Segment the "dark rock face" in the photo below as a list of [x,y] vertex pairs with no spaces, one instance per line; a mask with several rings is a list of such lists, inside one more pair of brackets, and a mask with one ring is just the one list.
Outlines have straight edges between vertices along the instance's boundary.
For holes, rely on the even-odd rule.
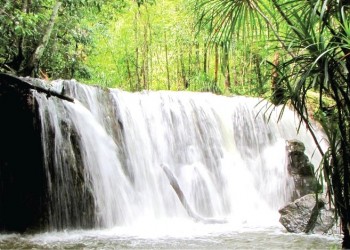
[[[94,199],[91,191],[87,187],[84,172],[85,167],[82,159],[81,144],[80,136],[75,131],[69,120],[60,120],[60,131],[53,130],[53,125],[47,126],[49,137],[45,139],[44,147],[48,149],[45,156],[47,159],[45,169],[47,174],[46,181],[50,183],[51,188],[49,188],[47,198],[46,196],[48,215],[46,219],[47,221],[45,227],[49,230],[62,230],[68,228],[91,228],[95,226],[95,212]],[[59,144],[55,141],[58,131],[65,140],[65,144]],[[60,150],[64,157],[58,157],[54,147],[46,145],[54,145],[59,146]]]
[[9,82],[7,78],[0,78],[0,115],[1,119],[0,126],[0,231],[10,231],[23,232],[29,229],[36,229],[42,224],[45,212],[45,203],[46,189],[45,172],[43,167],[41,139],[40,132],[40,122],[36,119],[37,115],[36,104],[29,89],[24,88],[20,88],[15,84],[16,78]]
[[[59,148],[66,156],[60,163],[60,170],[54,166],[55,151],[47,152],[47,160],[45,165],[42,137],[43,130],[37,102],[33,95],[33,90],[26,81],[7,75],[0,74],[0,196],[0,232],[20,232],[41,231],[53,229],[58,230],[68,228],[91,228],[95,226],[95,209],[94,198],[91,191],[87,187],[84,172],[84,167],[79,146],[81,142],[79,136],[68,121],[62,121],[60,125],[62,136],[66,137],[68,143]],[[49,138],[44,144],[55,145],[55,131],[50,127],[48,132]],[[43,98],[61,98],[58,96],[44,95]]]
[[281,215],[279,222],[286,228],[288,232],[297,233],[311,233],[328,233],[333,227],[335,223],[335,218],[333,209],[330,209],[326,199],[323,195],[318,194],[316,198],[316,193],[321,191],[320,185],[317,180],[314,173],[314,167],[309,161],[308,157],[304,154],[305,148],[304,144],[301,142],[296,140],[287,141],[287,148],[289,156],[288,170],[293,178],[295,187],[292,199],[293,201],[278,211]]
[[327,208],[326,204],[327,202],[324,197],[320,197],[319,196],[317,200],[315,194],[308,194],[290,203],[279,211],[281,215],[280,220],[281,224],[286,228],[288,232],[299,233],[303,232],[307,233],[311,232],[318,233],[325,233],[329,232],[332,228],[335,222],[333,210]]
[[289,156],[288,171],[292,176],[294,180],[295,188],[292,199],[293,200],[297,199],[305,195],[312,193],[316,193],[320,189],[320,185],[315,177],[314,168],[307,157],[304,152],[305,151],[305,147],[303,143],[297,140],[291,140],[287,142],[287,148]]

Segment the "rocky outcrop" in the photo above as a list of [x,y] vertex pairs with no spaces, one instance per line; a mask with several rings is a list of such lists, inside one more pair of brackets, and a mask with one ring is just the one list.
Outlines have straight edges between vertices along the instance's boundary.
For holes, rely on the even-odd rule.
[[[50,90],[36,86],[28,79],[22,79],[4,74],[0,74],[0,195],[0,232],[16,232],[41,231],[50,229],[77,228],[90,228],[95,225],[94,214],[95,213],[93,196],[90,190],[85,185],[84,165],[81,159],[81,153],[78,146],[80,141],[79,136],[70,129],[71,123],[61,123],[62,135],[70,138],[70,143],[61,148],[67,158],[62,160],[65,167],[56,171],[53,162],[55,152],[49,152],[48,166],[45,166],[42,138],[42,128],[37,101],[33,95],[33,91],[43,93],[45,98],[59,98],[65,101],[72,101],[68,97],[64,98]],[[48,132],[50,137],[46,144],[55,145],[55,131],[50,127]],[[56,190],[61,190],[66,186],[61,183],[70,183],[69,188],[65,197],[58,196]],[[60,210],[56,203],[70,204],[73,208],[64,207]],[[58,171],[65,171],[64,179],[57,174]],[[50,192],[49,185],[57,188]],[[65,163],[70,160],[70,164]]]
[[335,222],[334,213],[332,209],[328,209],[326,198],[322,196],[316,198],[316,194],[308,194],[290,203],[279,211],[281,215],[280,220],[281,224],[286,228],[288,232],[299,233],[303,232],[306,233],[312,232],[317,233],[328,233],[333,227]]
[[333,209],[331,209],[325,197],[321,194],[315,195],[322,191],[320,185],[315,176],[314,168],[305,154],[305,147],[303,143],[297,140],[287,141],[287,149],[289,157],[288,170],[294,181],[294,191],[292,197],[292,202],[278,211],[281,215],[280,219],[280,223],[286,228],[288,232],[299,233],[303,232],[306,233],[328,233],[333,227],[335,223],[335,218]]
[[5,75],[0,75],[0,137],[0,231],[11,231],[20,232],[39,227],[42,222],[46,207],[45,200],[47,187],[42,154],[40,122],[35,118],[38,117],[36,103],[29,88],[21,87],[21,81],[15,78],[11,78]]
[[320,191],[320,185],[317,180],[314,173],[314,166],[310,162],[307,155],[303,152],[305,151],[305,147],[303,143],[297,140],[291,140],[287,142],[287,149],[289,157],[288,170],[293,178],[295,187],[293,195],[291,200],[295,200],[303,196],[311,193],[315,193]]

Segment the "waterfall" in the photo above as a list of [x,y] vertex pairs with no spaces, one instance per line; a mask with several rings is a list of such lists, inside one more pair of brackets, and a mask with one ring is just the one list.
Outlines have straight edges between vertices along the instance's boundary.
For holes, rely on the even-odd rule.
[[279,111],[264,113],[267,103],[255,98],[218,96],[210,93],[175,92],[165,91],[132,93],[114,89],[105,89],[80,84],[74,81],[54,81],[52,86],[59,91],[64,88],[67,95],[74,97],[76,103],[70,103],[36,93],[35,97],[39,106],[49,199],[49,225],[53,230],[72,227],[112,227],[170,218],[188,218],[188,214],[170,184],[166,174],[161,166],[165,165],[176,179],[188,203],[197,214],[204,218],[223,218],[233,223],[250,225],[273,224],[278,221],[278,210],[290,200],[293,190],[293,182],[287,171],[287,156],[284,142],[288,139],[299,139],[305,143],[310,157],[316,164],[320,160],[311,137],[302,126],[298,135],[296,129],[298,121],[291,110],[285,110],[283,118],[277,123]]

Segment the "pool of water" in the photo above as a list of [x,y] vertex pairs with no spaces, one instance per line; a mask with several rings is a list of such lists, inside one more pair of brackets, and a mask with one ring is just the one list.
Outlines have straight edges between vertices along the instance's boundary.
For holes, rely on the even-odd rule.
[[51,249],[109,249],[113,248],[134,249],[226,249],[324,249],[341,249],[341,236],[337,234],[330,235],[300,234],[295,234],[287,233],[282,227],[257,228],[245,227],[235,228],[230,225],[207,225],[198,223],[176,222],[169,221],[166,223],[153,225],[148,223],[140,226],[122,227],[100,230],[68,230],[60,232],[48,232],[37,234],[0,234],[0,249],[16,249],[20,248]]

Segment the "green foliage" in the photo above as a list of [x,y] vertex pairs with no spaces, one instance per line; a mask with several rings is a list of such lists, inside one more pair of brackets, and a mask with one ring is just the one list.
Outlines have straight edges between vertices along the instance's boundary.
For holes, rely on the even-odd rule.
[[265,44],[265,40],[255,41],[255,47],[248,53],[242,50],[246,47],[242,41],[238,41],[233,44],[226,42],[217,42],[217,55],[215,52],[216,48],[210,42],[210,31],[198,32],[196,28],[198,14],[194,11],[194,2],[181,0],[173,1],[164,0],[162,1],[145,1],[140,4],[136,1],[124,1],[123,10],[110,15],[109,19],[105,19],[105,13],[110,11],[107,4],[96,17],[100,22],[89,22],[88,26],[91,30],[92,47],[83,66],[88,69],[89,75],[74,75],[82,82],[101,83],[105,86],[122,88],[127,90],[136,91],[144,89],[160,89],[208,91],[214,88],[216,92],[225,93],[243,84],[252,86],[248,88],[252,91],[256,90],[259,95],[263,95],[266,91],[270,77],[270,70],[263,67],[266,63],[265,55],[269,53],[270,45]]
[[[348,178],[350,169],[349,120],[350,105],[348,91],[348,83],[350,68],[350,61],[348,57],[348,35],[346,31],[347,24],[344,18],[344,12],[348,8],[340,3],[333,3],[328,6],[325,2],[319,1],[308,2],[301,1],[295,6],[285,5],[278,7],[282,17],[291,27],[288,34],[291,54],[279,67],[284,73],[283,82],[287,89],[285,98],[290,101],[304,121],[308,123],[308,90],[317,90],[319,94],[319,102],[317,115],[328,138],[330,146],[325,155],[323,163],[324,176],[329,188],[329,192],[334,198],[334,204],[344,225],[349,225],[350,201],[349,191],[350,187]],[[344,246],[349,247],[349,230],[344,227]],[[333,106],[326,106],[324,100],[326,96],[332,100]]]
[[[3,6],[0,17],[0,71],[9,71],[16,74],[44,75],[45,76],[67,78],[84,76],[88,78],[89,72],[84,62],[92,46],[92,41],[90,38],[90,30],[87,24],[104,5],[109,3],[109,1],[95,0],[63,0],[57,18],[51,20],[54,6],[60,1],[43,0],[35,1],[6,1],[2,0],[0,4]],[[39,46],[44,46],[44,55],[40,57],[38,63],[35,63],[34,68],[28,72],[26,70],[32,61],[33,57],[37,56],[35,52]],[[54,22],[53,32],[47,33],[50,22]],[[48,44],[42,44],[43,38],[46,34],[49,34],[48,40]],[[113,1],[113,6],[123,6],[115,3],[121,1]]]
[[[212,90],[219,93],[228,93],[243,85],[252,92],[257,91],[258,95],[262,95],[266,92],[270,76],[270,69],[265,69],[266,56],[271,57],[269,50],[271,45],[262,40],[251,39],[230,41],[216,39],[214,44],[210,26],[208,22],[205,29],[197,30],[199,12],[193,11],[198,3],[194,1],[176,0],[142,1],[120,0],[116,1],[88,0],[62,0],[62,5],[52,33],[43,55],[30,75],[54,78],[75,78],[81,81],[111,87],[119,87],[127,90],[136,91],[144,89],[160,89],[208,91]],[[50,0],[16,2],[6,1],[4,10],[12,17],[12,21],[1,14],[0,47],[0,71],[11,71],[16,74],[27,74],[22,70],[25,68],[46,31],[55,1]],[[255,46],[249,52],[245,51],[250,42]],[[203,25],[208,19],[202,12],[201,21]]]
[[226,41],[230,43],[239,39],[242,40],[246,39],[250,42],[256,36],[261,34],[261,30],[263,27],[263,17],[260,15],[261,11],[260,9],[261,1],[242,1],[220,0],[196,0],[196,10],[199,14],[199,22],[200,28],[205,27],[209,27],[210,37],[210,41],[213,42]]

